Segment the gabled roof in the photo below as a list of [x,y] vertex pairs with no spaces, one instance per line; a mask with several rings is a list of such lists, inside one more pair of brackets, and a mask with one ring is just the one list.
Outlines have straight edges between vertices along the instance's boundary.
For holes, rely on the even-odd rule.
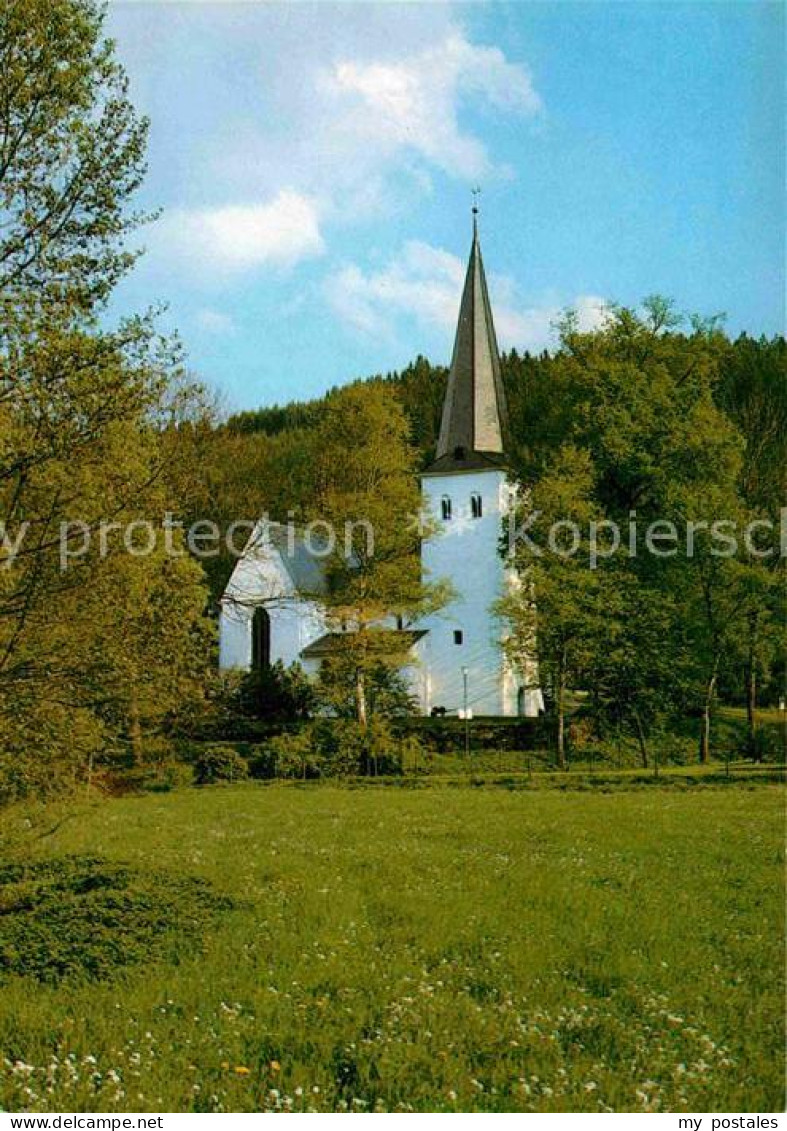
[[324,596],[327,591],[327,567],[329,558],[327,541],[312,531],[308,546],[301,530],[270,521],[265,528],[270,542],[279,552],[283,564],[293,584],[294,589],[302,596]]
[[[256,525],[242,553],[236,562],[221,600],[242,605],[252,605],[264,599],[288,600],[295,594],[304,599],[320,600],[326,595],[328,588],[328,543],[317,532],[311,531],[308,540],[304,531],[295,527],[262,519]],[[277,580],[268,573],[268,566],[275,568]]]
[[[301,652],[301,656],[305,658],[319,658],[332,655],[340,654],[346,645],[348,638],[352,638],[352,632],[329,632],[306,646]],[[395,635],[401,645],[401,651],[405,652],[426,635],[428,630],[392,630],[380,629],[380,633],[385,632],[389,635]]]
[[426,471],[454,470],[446,461],[456,460],[460,470],[475,453],[497,458],[497,463],[502,465],[507,446],[508,417],[500,370],[499,354],[479,241],[476,212],[474,208],[472,245],[464,287],[435,460]]

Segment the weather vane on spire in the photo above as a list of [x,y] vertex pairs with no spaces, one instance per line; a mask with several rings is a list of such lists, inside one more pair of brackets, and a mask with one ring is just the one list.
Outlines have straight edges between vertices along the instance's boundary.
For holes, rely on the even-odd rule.
[[472,212],[474,216],[477,216],[479,212],[479,199],[482,191],[479,185],[471,190],[473,198],[473,203]]

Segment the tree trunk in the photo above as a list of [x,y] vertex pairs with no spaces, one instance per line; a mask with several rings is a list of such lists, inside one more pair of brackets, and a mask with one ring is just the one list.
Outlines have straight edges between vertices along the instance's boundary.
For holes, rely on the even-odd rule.
[[711,710],[717,680],[718,660],[714,664],[714,668],[707,685],[702,715],[699,749],[699,760],[701,764],[708,764],[710,753]]
[[143,741],[141,721],[138,700],[135,694],[132,697],[129,710],[130,717],[129,724],[129,735],[134,765],[140,768],[143,764]]
[[750,612],[748,619],[748,626],[749,630],[747,656],[745,671],[746,687],[747,735],[746,745],[749,756],[753,758],[756,756],[756,715],[757,681],[756,654],[757,639],[758,617],[756,612]]
[[565,703],[566,681],[566,653],[564,648],[560,657],[558,673],[556,703],[557,723],[557,758],[558,766],[561,770],[566,768],[565,735]]
[[649,765],[649,758],[646,735],[638,712],[634,710],[633,715],[634,721],[641,753],[642,765],[645,770]]
[[356,671],[356,679],[355,692],[357,720],[361,727],[367,729],[368,718],[365,680],[365,675],[363,669],[359,667]]

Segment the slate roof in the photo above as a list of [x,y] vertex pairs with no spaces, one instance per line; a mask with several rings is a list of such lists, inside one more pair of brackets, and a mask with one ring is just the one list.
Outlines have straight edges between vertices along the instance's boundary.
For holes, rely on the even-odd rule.
[[279,551],[282,562],[297,592],[303,596],[324,596],[327,591],[327,568],[329,557],[322,552],[327,548],[327,540],[314,532],[307,544],[302,530],[282,524],[270,521],[263,524],[256,535],[256,544],[263,547],[267,542]]
[[433,461],[422,474],[453,474],[464,471],[469,472],[492,469],[504,470],[509,466],[505,454],[470,451],[460,448]]
[[[481,252],[476,215],[474,209],[472,245],[461,302],[458,323],[435,460],[427,469],[427,473],[467,469],[470,457],[486,457],[501,464],[507,448],[508,430],[508,415],[500,371],[499,354]],[[476,464],[476,469],[487,465],[482,458]]]

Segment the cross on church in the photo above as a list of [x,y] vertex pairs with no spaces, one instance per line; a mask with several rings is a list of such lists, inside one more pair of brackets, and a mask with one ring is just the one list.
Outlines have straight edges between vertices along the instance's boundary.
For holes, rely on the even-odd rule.
[[476,186],[471,190],[473,198],[473,208],[472,210],[474,215],[477,215],[479,211],[479,199],[482,191],[480,187]]

